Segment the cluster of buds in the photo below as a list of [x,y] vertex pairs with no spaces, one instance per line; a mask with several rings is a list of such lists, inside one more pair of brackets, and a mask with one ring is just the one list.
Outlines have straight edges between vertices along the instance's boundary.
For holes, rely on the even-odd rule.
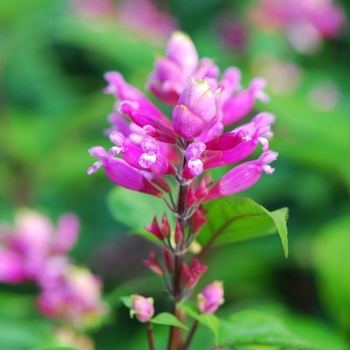
[[41,290],[38,300],[39,308],[46,316],[63,320],[74,326],[82,328],[93,320],[93,316],[100,318],[107,310],[105,304],[100,300],[101,286],[100,280],[88,271],[77,267],[72,264],[66,254],[72,247],[77,239],[79,231],[79,222],[76,216],[72,214],[64,214],[59,218],[57,228],[54,227],[49,219],[40,213],[25,208],[17,214],[14,228],[4,224],[0,224],[0,282],[12,284],[28,281],[35,281]]
[[258,5],[251,9],[251,16],[254,22],[261,28],[266,30],[273,29],[279,29],[284,31],[286,36],[294,48],[303,53],[308,53],[316,50],[322,42],[323,38],[330,38],[335,37],[339,34],[341,27],[345,21],[345,15],[342,9],[334,4],[332,0],[260,0]]
[[[115,111],[108,117],[113,126],[107,131],[110,140],[114,145],[107,151],[101,146],[94,147],[89,150],[90,154],[98,159],[88,170],[89,175],[96,172],[101,166],[110,180],[121,187],[163,198],[175,217],[175,224],[172,228],[167,217],[164,213],[160,224],[156,218],[146,229],[156,237],[163,246],[163,262],[161,264],[153,251],[144,263],[151,270],[162,277],[167,290],[175,301],[183,300],[191,294],[195,285],[207,267],[194,258],[187,260],[184,255],[206,222],[206,211],[202,205],[208,201],[240,192],[254,185],[259,179],[262,173],[271,174],[274,170],[269,164],[276,159],[277,153],[270,150],[268,139],[272,138],[271,125],[275,119],[273,115],[265,112],[257,114],[250,122],[236,126],[231,126],[252,112],[256,100],[268,101],[268,97],[263,91],[266,82],[261,78],[254,78],[247,89],[242,89],[240,71],[235,67],[231,67],[224,71],[220,79],[220,70],[209,57],[199,60],[195,46],[185,34],[177,32],[172,35],[168,43],[165,57],[157,57],[154,70],[150,75],[147,86],[152,93],[163,102],[172,107],[172,120],[166,117],[141,91],[125,82],[120,73],[111,71],[105,75],[108,84],[104,92],[116,96]],[[213,181],[205,170],[239,163],[217,181]],[[258,149],[259,144],[262,151],[260,158],[253,160],[243,161]],[[173,189],[168,182],[172,178],[177,184],[177,200],[174,200]]]
[[[201,293],[197,297],[197,306],[200,313],[205,314],[214,314],[218,310],[219,306],[224,303],[224,294],[223,283],[220,281],[215,281],[205,287]],[[144,296],[135,294],[130,297],[132,302],[130,310],[130,316],[132,319],[135,315],[139,322],[145,323],[149,321],[153,316],[155,311],[154,308],[154,302],[153,298],[145,298]]]

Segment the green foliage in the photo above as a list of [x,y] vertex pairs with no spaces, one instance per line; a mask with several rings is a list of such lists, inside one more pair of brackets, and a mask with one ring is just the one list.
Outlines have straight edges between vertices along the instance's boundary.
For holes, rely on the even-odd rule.
[[186,301],[181,303],[180,304],[180,308],[181,308],[191,317],[203,325],[210,329],[213,333],[216,345],[219,341],[219,336],[220,322],[216,315],[210,314],[201,314],[198,309],[195,303],[193,302]]
[[310,345],[307,344],[296,336],[289,332],[279,318],[261,312],[252,310],[247,310],[233,314],[226,320],[220,319],[219,346],[259,345],[267,346],[269,348],[281,347],[289,349],[301,350],[318,349]]
[[162,325],[166,325],[178,327],[183,329],[188,330],[187,326],[185,325],[181,322],[173,315],[169,313],[163,312],[150,319],[149,322],[156,324]]
[[204,206],[208,211],[208,222],[201,231],[197,239],[200,244],[205,247],[210,244],[225,244],[267,235],[274,233],[278,230],[281,240],[286,258],[288,255],[288,246],[286,222],[289,209],[285,208],[270,212],[250,199],[246,198],[230,196],[210,202]]
[[39,347],[41,348],[31,349],[32,350],[77,350],[77,349],[69,347]]
[[332,222],[321,230],[318,235],[314,240],[312,248],[318,286],[320,294],[325,306],[336,321],[346,332],[350,332],[350,275],[349,273],[350,259],[349,249],[350,245],[350,216],[346,216]]

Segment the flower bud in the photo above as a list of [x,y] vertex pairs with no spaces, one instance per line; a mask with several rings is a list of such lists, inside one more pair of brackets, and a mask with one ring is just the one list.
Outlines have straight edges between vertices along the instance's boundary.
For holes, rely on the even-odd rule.
[[218,93],[220,92],[214,94],[205,80],[200,80],[197,82],[194,81],[184,89],[180,96],[178,103],[174,108],[172,116],[173,120],[174,129],[176,133],[186,140],[190,141],[192,140],[211,128],[217,120],[218,116]]
[[130,312],[130,316],[132,319],[135,314],[137,316],[136,317],[140,322],[144,323],[146,322],[153,316],[154,312],[153,302],[153,298],[146,298],[140,295],[135,294],[131,296],[132,300],[132,306]]
[[223,284],[221,281],[216,281],[204,288],[204,290],[197,296],[198,306],[199,309],[202,313],[213,314],[217,311],[218,307],[224,302],[223,295],[224,297]]

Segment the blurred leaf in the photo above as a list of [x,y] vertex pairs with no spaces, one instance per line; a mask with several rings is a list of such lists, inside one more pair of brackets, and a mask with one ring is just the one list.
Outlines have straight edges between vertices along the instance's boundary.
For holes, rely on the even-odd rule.
[[0,350],[15,350],[30,349],[34,347],[38,347],[44,343],[48,344],[53,343],[52,334],[52,330],[49,329],[49,324],[43,321],[36,321],[25,319],[8,319],[0,318]]
[[274,347],[281,346],[291,349],[305,350],[317,348],[307,344],[294,335],[290,333],[284,325],[278,318],[262,312],[251,310],[247,310],[230,315],[227,321],[220,319],[220,323],[219,346],[232,345],[230,346],[245,345],[262,345]]
[[132,300],[131,296],[123,296],[125,297],[121,297],[119,298],[127,308],[131,309],[132,305]]
[[231,196],[212,201],[204,205],[208,212],[208,222],[203,228],[197,239],[199,243],[203,246],[214,244],[225,244],[262,236],[271,234],[278,231],[281,238],[285,256],[288,257],[288,249],[286,221],[288,212],[288,208],[284,208],[270,212],[250,199],[241,197],[237,197]]
[[196,304],[194,302],[186,301],[181,303],[180,302],[180,307],[183,308],[188,315],[196,320],[201,324],[209,328],[213,332],[215,339],[215,344],[218,344],[219,338],[219,334],[220,322],[218,318],[214,315],[210,314],[200,314]]
[[332,177],[336,176],[340,176],[350,191],[350,165],[349,158],[350,140],[349,136],[350,132],[350,121],[348,117],[349,113],[340,106],[331,111],[321,111],[314,108],[307,100],[304,95],[293,94],[286,96],[274,96],[268,106],[269,111],[273,112],[277,117],[276,125],[274,129],[275,136],[271,143],[276,150],[277,148],[281,156],[286,157],[311,166],[315,166],[328,172]]
[[[160,280],[158,275],[150,275],[152,276],[141,278],[136,278],[132,280],[127,281],[115,287],[111,292],[104,296],[104,300],[113,308],[117,308],[122,301],[126,307],[130,307],[123,302],[122,298],[129,298],[131,294],[132,294],[137,290],[139,294],[156,293],[163,285],[161,280]],[[129,295],[129,297],[123,297],[123,295]]]
[[72,44],[77,47],[81,47],[86,50],[90,50],[95,54],[102,54],[111,59],[129,68],[135,69],[140,67],[140,61],[144,67],[147,65],[151,69],[154,59],[155,52],[163,52],[165,49],[158,46],[152,46],[152,43],[145,41],[141,36],[138,38],[134,31],[130,31],[127,27],[121,25],[114,20],[92,20],[86,21],[75,18],[64,21],[64,26],[58,34],[60,40],[64,42]]
[[39,347],[41,348],[31,349],[34,350],[77,350],[79,349],[68,347]]
[[186,330],[188,330],[188,327],[181,322],[173,315],[172,314],[163,312],[159,314],[153,318],[150,319],[149,322],[156,324],[173,326],[185,329]]
[[68,347],[39,347],[41,348],[31,349],[34,350],[77,350],[79,349]]
[[170,221],[174,218],[170,211],[166,206],[163,200],[156,197],[119,187],[115,187],[110,193],[107,199],[107,203],[111,213],[116,220],[137,233],[139,233],[152,240],[159,243],[159,240],[154,238],[154,236],[144,230],[144,226],[149,225],[155,216],[160,220],[164,212],[167,212]]
[[350,245],[350,216],[338,219],[322,229],[318,236],[314,240],[312,248],[314,264],[316,271],[318,289],[325,306],[333,317],[343,329],[350,331],[350,275],[349,273],[350,259],[349,249]]

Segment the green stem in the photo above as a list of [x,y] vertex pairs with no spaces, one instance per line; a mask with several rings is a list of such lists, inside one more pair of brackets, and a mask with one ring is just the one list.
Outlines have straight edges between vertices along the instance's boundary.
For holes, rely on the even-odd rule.
[[180,350],[187,350],[193,337],[198,325],[198,321],[196,319],[193,324],[190,332],[188,336],[188,337],[185,342],[182,346]]

